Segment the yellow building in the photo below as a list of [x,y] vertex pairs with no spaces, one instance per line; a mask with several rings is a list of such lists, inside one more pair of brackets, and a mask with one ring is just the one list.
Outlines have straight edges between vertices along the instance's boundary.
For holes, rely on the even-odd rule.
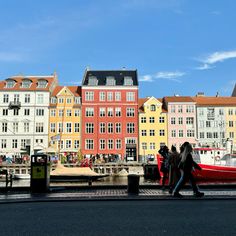
[[236,150],[236,98],[233,98],[231,99],[235,101],[235,106],[227,107],[225,108],[226,120],[226,140],[230,140],[232,143],[232,149],[235,150]]
[[57,86],[54,90],[51,96],[50,106],[49,125],[49,146],[52,150],[56,150],[56,153],[60,153],[60,156],[64,156],[67,161],[72,161],[78,153],[80,149],[81,129],[81,86]]
[[149,97],[151,98],[139,99],[139,155],[142,159],[147,158],[151,156],[156,156],[160,147],[160,146],[167,145],[167,111],[162,109],[162,104],[161,99],[157,99],[154,97]]

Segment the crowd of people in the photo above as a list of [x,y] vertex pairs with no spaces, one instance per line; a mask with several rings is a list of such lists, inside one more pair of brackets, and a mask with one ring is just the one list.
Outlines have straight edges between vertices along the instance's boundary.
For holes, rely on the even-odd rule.
[[189,181],[192,187],[194,195],[197,197],[201,197],[204,196],[204,192],[200,192],[193,175],[192,172],[195,169],[201,170],[201,167],[193,160],[192,153],[192,147],[189,142],[185,142],[180,148],[180,153],[176,151],[176,147],[172,145],[170,152],[167,146],[163,146],[159,151],[163,159],[160,169],[163,175],[162,180],[162,189],[165,191],[167,179],[168,181],[169,193],[176,197],[183,197],[179,192],[187,181]]

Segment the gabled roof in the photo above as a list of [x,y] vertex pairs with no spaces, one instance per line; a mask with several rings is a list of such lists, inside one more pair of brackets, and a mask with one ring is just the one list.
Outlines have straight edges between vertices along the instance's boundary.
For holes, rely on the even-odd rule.
[[236,106],[236,97],[192,97],[194,101],[195,101],[197,106]]
[[196,102],[191,98],[193,97],[187,96],[166,96],[168,97],[164,97],[164,101],[168,103],[171,102],[184,102],[182,103],[188,102],[186,103],[190,102],[194,102],[192,103]]
[[115,78],[115,86],[125,86],[124,83],[124,77],[127,76],[132,78],[133,82],[133,86],[138,86],[138,81],[137,70],[86,70],[84,76],[82,83],[82,86],[88,86],[89,84],[89,77],[92,76],[96,77],[97,79],[97,86],[106,86],[106,78],[110,76]]
[[[54,75],[44,76],[25,76],[21,75],[17,76],[13,76],[8,78],[3,81],[0,82],[0,90],[3,91],[51,91],[53,87],[57,82],[57,78],[56,74],[52,74]],[[30,87],[28,88],[22,88],[22,82],[26,80],[26,79],[31,81],[32,83]],[[47,81],[47,85],[46,88],[39,88],[38,85],[38,81],[40,81],[41,80],[45,80]],[[8,80],[13,80],[15,81],[15,85],[11,88],[6,88],[6,84]]]
[[52,97],[56,97],[59,92],[65,87],[69,89],[74,96],[81,96],[81,86],[56,86],[52,93]]
[[[150,98],[151,97],[148,97],[144,98],[139,98],[138,103],[139,112],[144,112],[144,105]],[[160,98],[156,98],[158,101],[162,103],[162,99]],[[162,108],[162,112],[167,112],[163,107]]]

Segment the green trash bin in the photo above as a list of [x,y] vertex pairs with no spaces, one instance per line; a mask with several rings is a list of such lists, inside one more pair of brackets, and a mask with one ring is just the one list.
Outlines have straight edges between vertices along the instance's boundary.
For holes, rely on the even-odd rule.
[[31,173],[30,186],[31,192],[38,193],[47,192],[49,191],[50,181],[50,158],[48,155],[44,154],[34,154],[36,155],[31,155]]
[[139,192],[139,184],[140,176],[135,174],[129,174],[128,177],[128,193],[133,194],[138,194]]

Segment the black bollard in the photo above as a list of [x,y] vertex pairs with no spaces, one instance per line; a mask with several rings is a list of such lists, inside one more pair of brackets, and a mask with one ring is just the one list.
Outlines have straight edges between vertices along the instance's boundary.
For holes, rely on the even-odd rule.
[[139,182],[140,176],[135,174],[129,174],[128,177],[128,193],[134,194],[138,194],[139,192]]

